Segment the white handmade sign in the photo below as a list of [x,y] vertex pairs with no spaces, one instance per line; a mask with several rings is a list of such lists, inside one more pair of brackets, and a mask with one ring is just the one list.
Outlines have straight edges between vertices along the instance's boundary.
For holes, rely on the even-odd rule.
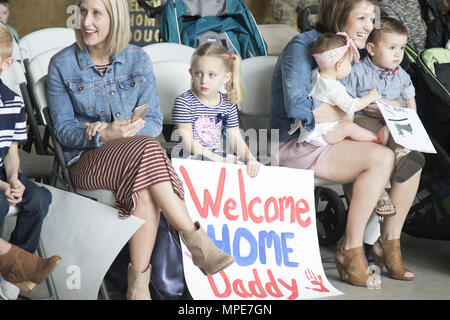
[[409,149],[427,153],[437,153],[422,123],[415,110],[407,108],[401,108],[393,107],[380,100],[377,103],[385,121],[393,138],[396,143]]
[[316,228],[314,201],[313,171],[276,167],[262,166],[258,176],[252,179],[248,176],[244,165],[240,165],[173,158],[172,162],[184,184],[186,204],[193,220],[199,222],[219,248],[233,256],[236,262],[218,274],[205,276],[193,263],[189,252],[183,244],[183,259],[186,281],[193,299],[309,299],[342,294],[330,284],[326,277],[322,266]]

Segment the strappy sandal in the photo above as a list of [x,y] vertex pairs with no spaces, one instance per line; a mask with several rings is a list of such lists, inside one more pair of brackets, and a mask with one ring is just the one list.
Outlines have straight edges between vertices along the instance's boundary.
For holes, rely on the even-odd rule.
[[[377,204],[374,210],[378,216],[383,217],[387,217],[392,216],[396,214],[396,209],[394,204],[393,204],[391,199],[389,195],[386,191],[384,191],[377,203]],[[380,209],[384,206],[390,206],[393,208],[390,210],[384,210]]]
[[[404,275],[408,272],[412,273],[411,271],[405,268],[402,263],[402,259],[400,245],[400,239],[395,239],[384,241],[379,237],[377,241],[372,248],[372,254],[374,259],[374,263],[379,267],[381,272],[383,270],[383,266],[385,266],[388,272],[389,277],[395,279],[402,280],[406,280],[410,281],[415,279],[415,276],[407,277]],[[375,249],[377,242],[382,254],[378,255]]]
[[[371,285],[370,282],[371,279],[376,279],[368,270],[367,262],[366,261],[363,248],[359,247],[346,250],[340,245],[338,243],[337,247],[338,251],[334,257],[340,280],[343,281],[348,277],[350,284],[357,286],[361,286],[373,288],[379,288],[381,285],[381,283],[377,285]],[[337,255],[341,255],[344,258],[342,264]]]

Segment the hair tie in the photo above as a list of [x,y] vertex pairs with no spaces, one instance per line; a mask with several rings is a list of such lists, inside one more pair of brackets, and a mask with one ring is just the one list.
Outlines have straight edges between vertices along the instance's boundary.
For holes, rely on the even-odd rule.
[[229,54],[229,60],[232,60],[232,54]]
[[359,52],[356,46],[353,41],[348,35],[346,32],[338,32],[335,34],[344,37],[346,41],[346,45],[351,48],[352,52],[353,60],[356,64],[359,61],[360,57]]
[[318,64],[319,68],[327,68],[333,65],[342,58],[349,48],[351,48],[353,60],[356,64],[359,60],[359,53],[357,48],[350,37],[344,32],[339,32],[335,35],[342,36],[346,40],[346,44],[344,46],[328,50],[324,52],[318,54],[314,54],[313,56]]

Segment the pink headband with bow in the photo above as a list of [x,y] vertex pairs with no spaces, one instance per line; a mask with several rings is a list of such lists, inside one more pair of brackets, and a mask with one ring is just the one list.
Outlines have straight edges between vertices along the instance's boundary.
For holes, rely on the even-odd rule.
[[344,37],[346,41],[346,45],[323,52],[322,53],[314,54],[313,55],[320,69],[328,68],[336,64],[344,55],[347,51],[349,47],[351,48],[354,62],[357,63],[359,60],[359,53],[354,43],[345,32],[339,32],[335,34]]

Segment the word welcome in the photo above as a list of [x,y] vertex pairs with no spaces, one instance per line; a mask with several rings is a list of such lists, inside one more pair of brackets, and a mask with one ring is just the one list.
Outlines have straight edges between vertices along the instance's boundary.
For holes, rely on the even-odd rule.
[[[219,180],[217,186],[215,200],[208,189],[204,189],[203,205],[201,204],[188,173],[184,166],[180,166],[179,169],[186,184],[199,215],[204,219],[208,218],[209,210],[214,217],[218,217],[221,210],[228,221],[236,221],[241,217],[242,221],[246,222],[250,219],[253,223],[260,224],[264,222],[269,223],[276,221],[285,222],[285,210],[289,212],[290,223],[298,223],[303,229],[311,225],[311,217],[302,218],[304,215],[311,211],[308,202],[304,199],[300,199],[296,201],[292,196],[285,196],[276,198],[272,196],[264,200],[257,196],[247,201],[247,196],[245,190],[245,185],[243,177],[242,169],[238,169],[238,179],[239,199],[229,198],[225,200],[222,206],[224,188],[226,180],[226,170],[223,166],[220,171]],[[241,206],[239,213],[235,213],[239,202]]]

